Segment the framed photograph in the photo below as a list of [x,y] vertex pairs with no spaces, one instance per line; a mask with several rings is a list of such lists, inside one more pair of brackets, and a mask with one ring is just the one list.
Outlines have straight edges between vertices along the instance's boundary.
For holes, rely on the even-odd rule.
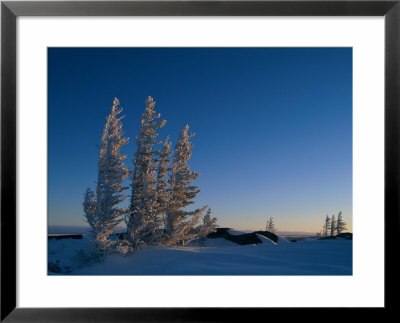
[[396,1],[65,1],[3,1],[1,5],[1,320],[12,322],[32,320],[62,322],[105,321],[234,321],[238,311],[282,314],[282,309],[373,308],[388,311],[395,306],[389,290],[399,282],[393,272],[399,209],[398,173],[399,169],[399,27],[400,4]]

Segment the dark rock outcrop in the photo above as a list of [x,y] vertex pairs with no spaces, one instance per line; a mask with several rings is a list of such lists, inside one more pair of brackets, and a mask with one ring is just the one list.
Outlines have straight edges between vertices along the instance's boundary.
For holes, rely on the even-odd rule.
[[82,239],[83,237],[83,235],[81,234],[75,234],[51,235],[52,234],[48,235],[48,239],[54,239],[58,240],[71,238],[72,239]]
[[352,240],[352,233],[350,232],[342,232],[344,233],[337,234],[336,237],[345,239]]
[[228,230],[232,230],[229,228],[216,228],[216,231],[211,233],[207,235],[207,238],[212,238],[210,239],[219,238],[225,238],[229,236],[231,236],[228,231]]
[[277,243],[278,241],[278,236],[275,234],[271,232],[267,231],[258,231],[254,232],[254,233],[262,235],[268,238],[274,242]]
[[350,232],[344,232],[339,234],[337,234],[336,236],[332,236],[322,237],[318,239],[320,240],[328,240],[340,238],[343,239],[352,240],[352,233]]
[[[246,233],[237,235],[233,235],[229,233],[230,228],[216,228],[216,231],[208,234],[207,238],[212,238],[210,239],[218,238],[222,238],[240,245],[244,245],[257,244],[262,243],[257,234],[263,235],[271,240],[276,243],[278,242],[278,238],[275,234],[268,231],[257,231],[250,233]],[[78,234],[52,235],[48,235],[48,239],[58,239],[56,240],[72,238],[73,239],[82,239],[84,235]],[[120,232],[122,233],[117,233],[113,235],[115,239],[122,240],[125,238],[126,233]],[[342,236],[348,240],[347,236]],[[345,233],[344,235],[349,233]]]
[[250,233],[246,233],[238,235],[233,235],[228,232],[231,228],[217,228],[215,232],[210,233],[207,237],[212,239],[217,238],[223,238],[229,241],[231,241],[240,245],[258,244],[263,242],[257,237],[257,234],[260,234],[270,239],[276,243],[278,241],[278,237],[274,234],[268,231],[258,231]]
[[257,237],[257,236],[254,232],[253,233],[249,233],[238,235],[230,235],[226,237],[225,238],[225,239],[236,243],[240,245],[258,244],[263,242]]
[[322,237],[317,240],[329,240],[336,239],[336,236],[328,236],[326,237]]

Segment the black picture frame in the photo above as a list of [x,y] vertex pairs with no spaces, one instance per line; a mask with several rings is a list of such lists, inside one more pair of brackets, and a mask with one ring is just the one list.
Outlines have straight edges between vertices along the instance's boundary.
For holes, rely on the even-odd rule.
[[[17,158],[16,153],[16,34],[16,20],[18,16],[384,16],[385,24],[385,195],[385,307],[367,311],[369,318],[382,318],[382,314],[396,309],[396,297],[394,292],[399,281],[395,263],[398,253],[396,240],[399,233],[399,209],[400,151],[399,147],[400,93],[400,0],[387,0],[371,1],[367,0],[345,1],[320,0],[308,1],[284,1],[270,0],[248,1],[195,1],[34,1],[1,1],[1,8],[1,296],[1,322],[83,322],[87,321],[106,322],[155,322],[224,321],[231,322],[239,320],[241,314],[264,318],[273,315],[282,319],[287,316],[289,308],[268,308],[262,309],[250,308],[67,308],[16,308],[17,293],[16,288],[16,194],[17,190],[16,171]],[[290,308],[290,313],[297,310],[296,319],[303,317],[321,319],[314,315],[310,317],[302,308]],[[338,317],[337,308],[324,309]],[[341,308],[349,314],[352,309]]]

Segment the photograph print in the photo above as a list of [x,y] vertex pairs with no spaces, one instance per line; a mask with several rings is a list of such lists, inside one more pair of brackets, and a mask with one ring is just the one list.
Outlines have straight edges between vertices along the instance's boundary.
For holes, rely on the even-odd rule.
[[49,48],[48,54],[48,275],[289,275],[294,276],[353,275],[352,223],[352,112],[353,53],[351,47],[257,48],[224,47],[162,48]]

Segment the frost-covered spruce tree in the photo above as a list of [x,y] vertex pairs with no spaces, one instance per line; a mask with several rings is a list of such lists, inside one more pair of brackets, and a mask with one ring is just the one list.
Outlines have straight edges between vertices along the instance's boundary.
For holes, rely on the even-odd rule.
[[157,171],[157,182],[156,186],[157,204],[157,216],[161,216],[163,219],[163,223],[164,229],[166,224],[165,221],[165,216],[168,206],[169,202],[170,192],[168,185],[169,181],[168,174],[171,169],[170,166],[171,162],[170,158],[172,154],[171,147],[171,143],[169,140],[169,136],[164,142],[162,149],[159,154],[158,164]]
[[166,124],[166,120],[160,120],[160,114],[155,113],[155,101],[149,96],[145,102],[146,106],[142,116],[139,134],[135,139],[137,150],[134,156],[133,162],[134,166],[131,188],[131,197],[129,211],[129,215],[124,219],[127,225],[128,241],[134,249],[142,245],[155,243],[158,238],[158,229],[160,225],[160,219],[157,210],[157,196],[156,192],[157,174],[157,156],[158,152],[154,147],[160,143],[156,138],[159,135],[157,131]]
[[273,218],[274,217],[270,217],[268,221],[267,222],[266,227],[266,231],[268,231],[272,233],[275,233],[276,232],[275,225]]
[[211,232],[215,232],[216,230],[216,223],[217,219],[215,218],[211,218],[211,210],[209,207],[204,217],[203,218],[203,224],[199,227],[199,231],[198,236],[201,240],[204,240]]
[[330,232],[331,226],[331,221],[328,215],[326,215],[324,226],[324,236],[327,237],[328,237],[328,233]]
[[337,230],[337,234],[339,234],[341,233],[345,230],[347,230],[346,224],[347,224],[343,219],[342,212],[340,211],[338,215],[336,226]]
[[170,245],[176,244],[179,242],[183,244],[187,241],[196,237],[197,233],[195,227],[206,207],[192,211],[185,210],[186,207],[194,203],[193,200],[200,191],[198,187],[190,184],[200,175],[197,172],[191,171],[187,163],[192,154],[191,149],[193,145],[188,140],[195,135],[188,133],[189,127],[187,124],[180,133],[176,145],[170,177],[170,196],[168,208],[166,215],[166,235],[163,243]]
[[95,246],[97,253],[102,256],[113,247],[115,242],[109,239],[110,235],[114,232],[116,227],[121,223],[123,217],[126,213],[126,209],[121,208],[117,206],[127,197],[122,191],[128,189],[121,184],[129,176],[129,171],[125,166],[123,161],[127,157],[120,152],[120,148],[128,142],[128,138],[124,136],[121,120],[124,116],[119,116],[122,110],[119,105],[119,101],[115,97],[110,115],[107,118],[99,148],[98,171],[96,195],[89,190],[86,191],[84,205],[85,215],[94,236]]
[[332,215],[331,222],[331,224],[330,229],[331,227],[330,235],[332,238],[335,234],[336,229],[337,231],[337,225],[335,215]]

